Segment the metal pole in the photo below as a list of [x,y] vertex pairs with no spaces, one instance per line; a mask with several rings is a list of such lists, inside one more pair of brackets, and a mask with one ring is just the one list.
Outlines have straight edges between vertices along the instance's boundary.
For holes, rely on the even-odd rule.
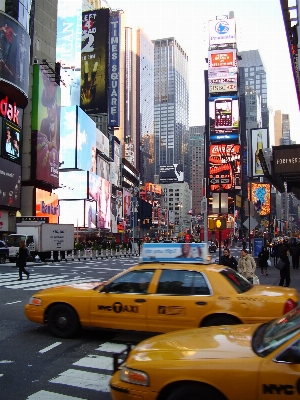
[[[221,230],[219,230],[219,264],[221,264]],[[219,182],[219,216],[221,216],[221,186]]]

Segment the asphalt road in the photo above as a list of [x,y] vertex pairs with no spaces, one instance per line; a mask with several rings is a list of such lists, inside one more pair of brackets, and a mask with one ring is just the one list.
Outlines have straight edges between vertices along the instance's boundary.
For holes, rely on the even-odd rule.
[[[47,327],[35,324],[27,320],[23,312],[23,308],[31,295],[40,289],[71,282],[102,281],[137,263],[138,258],[119,258],[105,260],[64,262],[49,264],[31,264],[27,267],[31,275],[29,280],[18,281],[18,272],[14,265],[7,263],[0,266],[0,374],[1,399],[9,400],[97,400],[106,400],[111,399],[109,392],[109,382],[112,372],[112,354],[123,350],[128,342],[135,344],[152,334],[129,332],[109,332],[96,329],[84,330],[75,339],[57,339],[50,334]],[[262,284],[278,285],[279,279],[279,271],[273,267],[269,267],[268,276],[260,276],[260,269],[256,270]],[[300,294],[300,270],[291,270],[291,286],[296,287]],[[237,256],[241,253],[239,248],[232,250],[232,254]],[[217,253],[212,257],[218,257]]]

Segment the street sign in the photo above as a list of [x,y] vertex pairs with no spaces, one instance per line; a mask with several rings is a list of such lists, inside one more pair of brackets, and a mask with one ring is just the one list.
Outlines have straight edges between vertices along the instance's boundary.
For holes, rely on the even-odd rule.
[[209,180],[209,184],[212,185],[221,184],[219,183],[224,184],[229,184],[231,182],[230,178],[210,178]]
[[250,231],[252,231],[258,224],[258,222],[252,217],[250,217],[246,219],[243,224],[248,230],[249,228],[249,218],[250,220]]

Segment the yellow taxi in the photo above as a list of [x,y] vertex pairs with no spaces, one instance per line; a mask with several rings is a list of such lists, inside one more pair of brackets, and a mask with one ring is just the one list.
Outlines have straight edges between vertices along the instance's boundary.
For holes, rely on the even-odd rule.
[[254,286],[232,269],[219,265],[207,263],[210,258],[207,244],[190,244],[189,255],[180,243],[164,243],[160,244],[144,244],[140,263],[105,282],[64,285],[42,290],[32,296],[25,306],[25,314],[30,321],[49,325],[50,330],[55,336],[65,338],[75,335],[81,327],[93,327],[154,332],[163,333],[185,328],[192,328],[215,325],[266,322],[279,316],[296,307],[299,299],[296,289],[271,286]]
[[281,317],[264,324],[222,326],[180,331],[156,336],[140,343],[130,352],[128,357],[117,369],[110,382],[111,394],[113,400],[232,400],[249,400],[300,399],[300,306]]

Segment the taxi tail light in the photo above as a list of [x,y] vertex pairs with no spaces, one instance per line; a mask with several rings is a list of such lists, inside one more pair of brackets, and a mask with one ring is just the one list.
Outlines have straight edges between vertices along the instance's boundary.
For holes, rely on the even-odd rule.
[[288,299],[285,304],[284,309],[284,314],[285,314],[290,311],[294,309],[295,307],[296,309],[297,303],[292,300],[293,299]]

